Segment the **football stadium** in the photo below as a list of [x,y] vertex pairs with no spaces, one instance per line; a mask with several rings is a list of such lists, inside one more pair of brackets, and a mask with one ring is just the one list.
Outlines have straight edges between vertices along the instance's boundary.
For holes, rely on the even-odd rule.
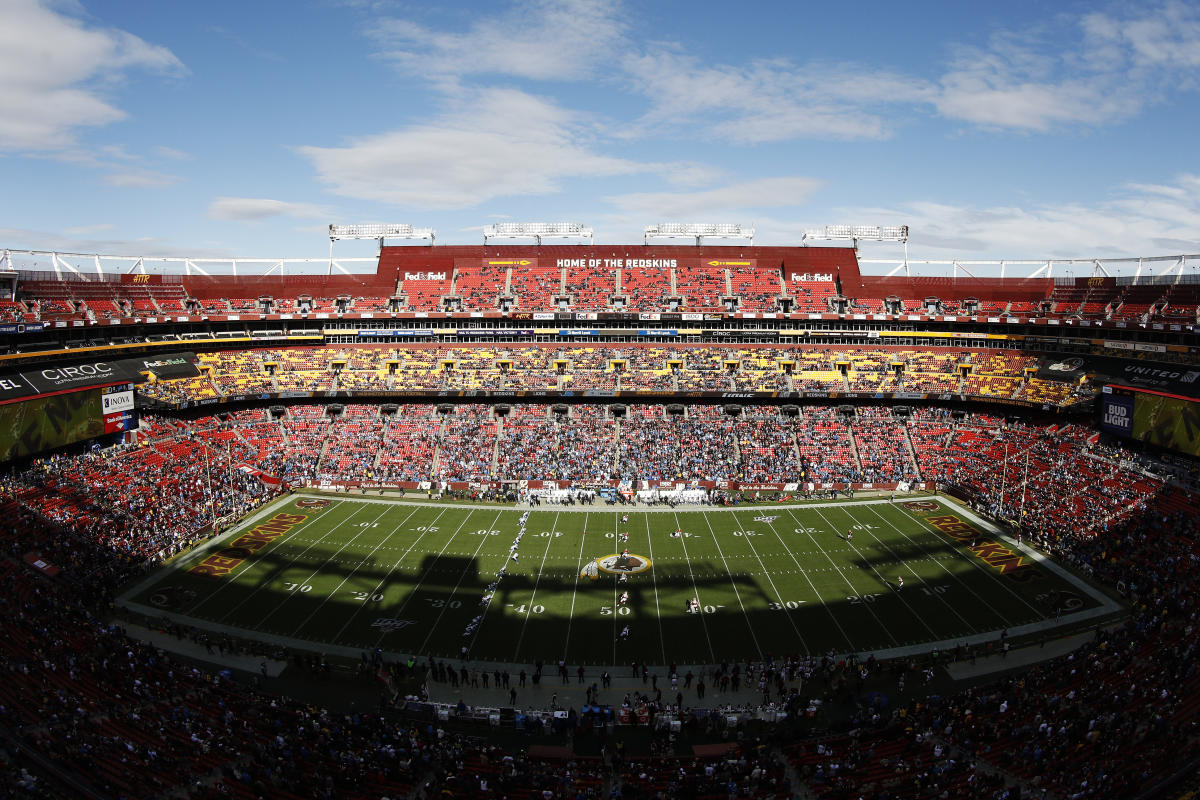
[[675,224],[649,226],[644,244],[601,245],[577,223],[502,223],[485,228],[484,245],[444,245],[411,226],[330,226],[330,239],[378,239],[370,271],[347,271],[334,254],[319,267],[223,273],[200,261],[4,250],[0,448],[6,462],[3,722],[8,769],[27,797],[315,797],[1183,797],[1197,762],[1196,580],[1200,284],[1182,279],[1187,256],[1139,260],[1138,275],[1112,277],[1099,260],[1084,277],[1053,277],[1053,262],[1016,277],[935,276],[860,261],[857,239],[906,240],[906,228],[825,229],[797,246],[754,246],[748,226]]
[[0,1],[0,800],[1200,800],[1200,1],[721,3],[703,0]]

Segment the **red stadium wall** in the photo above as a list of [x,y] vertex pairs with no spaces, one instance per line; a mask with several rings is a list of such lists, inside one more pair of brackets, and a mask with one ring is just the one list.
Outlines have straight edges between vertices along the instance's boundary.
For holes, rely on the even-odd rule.
[[837,272],[845,280],[858,283],[859,275],[856,252],[851,248],[764,247],[748,246],[623,245],[609,246],[559,245],[490,245],[456,245],[429,247],[385,247],[380,257],[379,279],[387,278],[393,283],[408,273],[449,271],[455,267],[510,266],[516,271],[523,267],[555,267],[560,259],[570,260],[601,261],[596,267],[611,269],[629,265],[628,260],[675,260],[679,266],[712,266],[716,268],[735,265],[728,262],[769,270],[783,269],[784,274],[811,272]]
[[884,298],[894,295],[904,299],[920,300],[931,296],[946,300],[957,300],[975,298],[984,301],[1036,301],[1047,297],[1054,287],[1054,279],[978,278],[956,278],[941,276],[861,276],[861,282],[855,285],[849,284],[843,278],[843,291],[847,296],[858,297]]
[[263,295],[275,297],[294,297],[305,294],[315,297],[335,297],[339,295],[391,297],[395,288],[394,278],[390,279],[378,272],[374,274],[350,275],[304,275],[284,276],[276,275],[254,276],[189,276],[184,279],[184,286],[189,296],[199,299],[254,298]]

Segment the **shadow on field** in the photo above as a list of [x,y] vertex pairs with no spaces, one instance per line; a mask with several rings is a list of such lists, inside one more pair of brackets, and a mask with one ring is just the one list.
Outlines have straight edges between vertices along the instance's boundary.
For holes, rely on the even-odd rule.
[[964,570],[960,561],[943,570],[930,560],[952,555],[962,559],[963,549],[949,544],[892,544],[885,553],[874,550],[837,570],[823,557],[782,565],[779,572],[729,572],[725,563],[702,559],[629,576],[624,583],[604,571],[593,581],[568,568],[545,569],[535,577],[512,569],[492,592],[493,573],[483,574],[477,558],[431,554],[402,571],[391,558],[347,558],[332,548],[306,551],[303,563],[264,552],[243,578],[174,572],[133,600],[162,609],[261,632],[342,646],[442,658],[459,656],[465,646],[474,659],[514,663],[625,664],[639,662],[717,663],[751,656],[861,652],[981,634],[1054,616],[1056,606],[1068,613],[1095,605],[1062,580],[1032,566],[998,576],[984,563]]

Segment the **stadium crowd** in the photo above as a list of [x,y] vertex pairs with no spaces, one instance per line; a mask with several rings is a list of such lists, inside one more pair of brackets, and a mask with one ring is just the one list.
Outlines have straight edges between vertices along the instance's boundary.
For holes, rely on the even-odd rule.
[[546,389],[551,390],[609,389],[665,391],[923,391],[1031,401],[1056,405],[1070,403],[1078,390],[1072,384],[1042,380],[1028,373],[1038,365],[1036,356],[1011,350],[969,351],[953,348],[918,351],[904,348],[668,347],[659,346],[583,347],[548,346],[507,348],[489,345],[451,347],[434,345],[405,347],[369,346],[217,351],[198,356],[199,377],[147,382],[138,389],[144,396],[175,404],[185,401],[295,391],[373,391]]
[[[1077,426],[1039,425],[940,409],[916,409],[907,420],[862,408],[851,419],[830,408],[806,408],[795,418],[753,405],[732,417],[711,406],[671,415],[664,406],[630,406],[625,420],[606,417],[601,407],[523,407],[497,419],[491,406],[463,406],[441,415],[431,406],[410,406],[389,417],[370,405],[349,405],[334,414],[327,406],[291,406],[281,418],[260,408],[191,419],[148,418],[145,442],[102,451],[41,457],[3,479],[0,718],[15,743],[0,765],[20,797],[60,797],[82,785],[110,796],[215,798],[540,797],[658,796],[789,797],[801,789],[813,797],[997,798],[1043,794],[1072,799],[1127,797],[1197,761],[1200,694],[1196,629],[1200,543],[1195,497],[1131,470],[1127,453]],[[108,613],[117,589],[202,535],[211,519],[244,513],[278,490],[253,471],[319,475],[301,454],[315,450],[356,475],[380,468],[363,455],[390,437],[406,444],[391,452],[397,461],[416,453],[441,474],[479,474],[482,452],[493,453],[511,421],[505,466],[600,470],[616,452],[618,475],[758,476],[794,451],[795,469],[856,475],[908,452],[875,449],[874,437],[912,442],[912,468],[970,491],[978,508],[1017,520],[1027,541],[1126,594],[1133,615],[1071,654],[972,688],[933,694],[917,689],[935,673],[936,662],[876,664],[846,656],[787,656],[704,668],[665,695],[651,688],[624,698],[597,690],[594,705],[652,728],[650,755],[631,755],[607,742],[600,757],[559,759],[508,752],[477,731],[448,728],[418,702],[382,705],[372,712],[342,713],[266,691],[257,678],[219,674],[129,637]],[[658,719],[683,719],[685,734],[717,733],[741,706],[725,697],[740,686],[760,689],[762,707],[786,715],[720,755],[678,756]],[[208,647],[281,659],[318,681],[327,669],[321,658],[166,625],[165,630]],[[365,656],[360,680],[380,687],[438,682],[456,669]],[[593,713],[572,708],[565,718],[529,719],[527,730],[605,736]],[[887,675],[892,703],[867,694],[867,674]],[[529,444],[540,436],[558,444],[548,456]],[[29,567],[28,553],[57,576]]]

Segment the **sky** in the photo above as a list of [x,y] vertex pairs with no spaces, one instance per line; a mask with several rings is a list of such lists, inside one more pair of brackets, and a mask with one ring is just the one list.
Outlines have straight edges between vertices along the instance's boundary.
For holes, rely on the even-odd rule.
[[[755,244],[795,245],[806,230],[833,224],[910,226],[909,258],[972,260],[1157,256],[1200,253],[1200,2],[860,2],[856,3],[554,0],[479,3],[342,0],[162,2],[158,0],[0,0],[0,247],[154,256],[322,257],[328,254],[328,223],[402,222],[436,229],[438,243],[481,243],[483,225],[504,221],[572,221],[591,226],[598,244],[641,243],[644,226],[665,222],[736,222],[756,228]],[[863,245],[863,256],[896,257],[897,245]],[[367,255],[372,243],[338,243],[338,254]]]

